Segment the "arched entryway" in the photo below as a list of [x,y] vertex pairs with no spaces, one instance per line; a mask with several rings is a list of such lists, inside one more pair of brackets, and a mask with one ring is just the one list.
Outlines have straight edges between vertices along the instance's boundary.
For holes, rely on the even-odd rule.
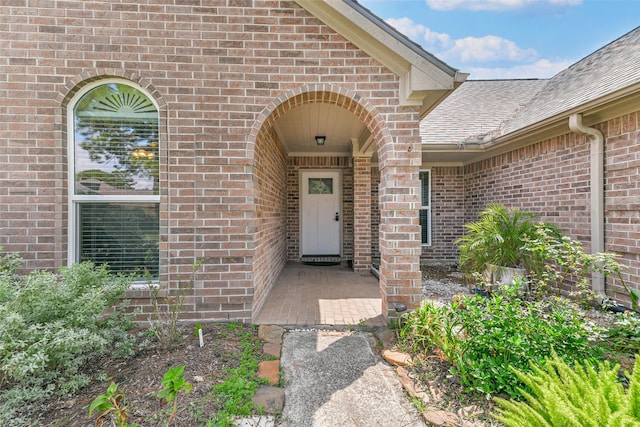
[[[398,156],[389,156],[395,145],[384,119],[374,106],[362,101],[357,94],[329,85],[311,85],[286,92],[265,109],[252,129],[250,144],[253,173],[253,189],[255,203],[253,275],[254,287],[254,318],[263,306],[272,288],[288,262],[299,262],[307,255],[328,256],[341,262],[357,275],[370,274],[372,255],[372,242],[378,240],[378,235],[372,237],[372,205],[380,212],[380,218],[373,218],[382,224],[391,223],[390,218],[402,217],[394,211],[398,206],[390,199],[372,200],[372,172],[377,176],[378,165],[390,166],[389,158],[397,158],[390,169],[381,168],[381,182],[397,181]],[[325,200],[314,206],[311,198],[319,193],[323,198],[329,193],[335,193],[339,204],[322,213],[332,215],[330,220],[339,224],[337,249],[326,254],[309,244],[309,236],[314,234],[325,238],[323,231],[308,225],[316,219],[304,210],[312,205],[313,214]],[[381,316],[386,319],[389,303],[397,292],[394,286],[390,294],[387,288],[395,273],[385,275],[384,268],[390,265],[383,248],[380,254],[382,269],[378,289]],[[411,162],[404,165],[404,184],[411,188]],[[403,252],[402,246],[391,242],[386,242],[379,247],[393,249],[394,255]],[[417,239],[420,226],[415,229]]]

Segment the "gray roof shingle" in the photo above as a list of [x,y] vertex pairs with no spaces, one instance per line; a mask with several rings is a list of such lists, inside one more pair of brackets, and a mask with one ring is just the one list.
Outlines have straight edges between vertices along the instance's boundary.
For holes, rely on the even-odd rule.
[[589,102],[626,87],[632,84],[640,82],[640,26],[630,32],[555,75],[523,109],[501,130],[500,134],[505,135]]
[[464,142],[469,142],[470,138],[483,136],[494,131],[513,116],[524,105],[546,84],[548,80],[469,80],[465,82],[431,112],[426,117],[421,123],[420,132],[423,144],[460,144]]
[[485,135],[500,137],[535,124],[640,82],[640,26],[581,60],[547,80],[510,80],[466,81],[421,121],[420,131],[423,144],[460,144],[466,142],[480,142]]

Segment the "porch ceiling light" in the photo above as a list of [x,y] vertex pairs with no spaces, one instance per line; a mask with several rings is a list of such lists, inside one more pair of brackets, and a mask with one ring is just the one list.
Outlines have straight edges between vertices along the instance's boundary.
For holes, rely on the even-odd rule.
[[323,146],[325,143],[326,137],[324,136],[315,136],[315,140],[317,145],[319,146]]

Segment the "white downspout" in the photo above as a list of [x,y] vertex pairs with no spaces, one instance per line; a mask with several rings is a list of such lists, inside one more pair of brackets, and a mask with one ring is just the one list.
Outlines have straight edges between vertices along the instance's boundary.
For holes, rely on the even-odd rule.
[[[569,126],[570,130],[578,134],[583,134],[588,136],[590,140],[590,179],[591,201],[591,253],[604,252],[604,136],[598,129],[587,127],[582,123],[582,114],[577,113],[569,116]],[[592,275],[592,289],[596,296],[605,297],[605,283],[603,274],[595,272]]]

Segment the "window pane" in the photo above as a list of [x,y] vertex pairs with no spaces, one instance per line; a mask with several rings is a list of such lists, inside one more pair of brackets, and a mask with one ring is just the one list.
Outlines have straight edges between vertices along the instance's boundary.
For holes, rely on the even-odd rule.
[[153,103],[137,89],[122,84],[108,84],[94,88],[81,98],[75,107],[75,194],[98,195],[133,194],[158,195],[158,113]]
[[333,194],[333,178],[309,178],[309,194]]
[[429,237],[430,217],[429,213],[430,211],[426,209],[422,209],[419,211],[421,230],[421,243],[427,245],[425,244],[430,244]]
[[426,207],[430,206],[430,199],[429,195],[430,191],[430,186],[429,171],[425,172],[420,172],[419,176],[421,181],[422,207]]
[[80,261],[90,260],[97,264],[107,263],[113,272],[133,273],[144,274],[146,270],[153,278],[157,278],[159,261],[159,211],[158,204],[152,203],[119,204],[113,203],[83,203],[79,205],[79,241]]

